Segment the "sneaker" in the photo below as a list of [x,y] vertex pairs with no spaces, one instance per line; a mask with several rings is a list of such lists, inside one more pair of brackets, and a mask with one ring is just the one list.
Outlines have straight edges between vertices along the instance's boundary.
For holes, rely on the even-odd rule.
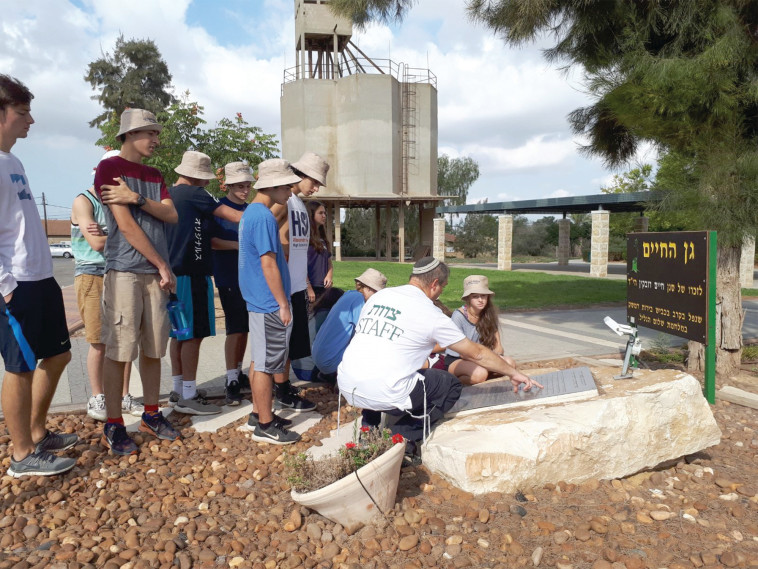
[[240,392],[246,395],[252,393],[251,389],[250,380],[247,374],[241,371],[240,371],[238,376],[238,380],[240,387]]
[[299,441],[301,437],[298,433],[286,429],[279,426],[274,422],[266,429],[261,428],[260,424],[255,425],[251,438],[256,441],[261,442],[265,442],[277,445],[285,445],[292,444]]
[[76,459],[65,457],[58,457],[49,452],[43,451],[36,451],[18,462],[12,458],[10,467],[7,471],[7,474],[15,478],[19,478],[25,476],[50,476],[63,473],[72,469],[76,463]]
[[144,406],[136,401],[131,394],[127,393],[122,399],[122,404],[121,406],[122,412],[130,414],[134,416],[141,416],[144,412]]
[[105,405],[105,398],[104,394],[98,394],[89,398],[87,406],[87,415],[97,421],[105,422],[107,418],[107,415]]
[[[293,394],[291,390],[283,395],[275,394],[274,401],[274,410],[282,410],[287,409],[292,411],[295,413],[302,413],[312,411],[316,408],[317,405],[295,394]],[[299,394],[299,388],[297,392]]]
[[42,440],[35,445],[35,455],[44,452],[51,452],[67,450],[75,445],[79,440],[78,435],[72,434],[54,433],[48,430]]
[[181,413],[193,415],[207,415],[220,414],[222,411],[221,407],[212,404],[208,402],[205,396],[205,392],[198,390],[196,396],[191,399],[179,399],[174,406],[174,411]]
[[226,400],[226,404],[230,406],[238,406],[243,399],[241,392],[241,388],[238,381],[232,381],[225,386]]
[[[293,422],[289,419],[284,418],[274,413],[273,416],[273,420],[274,424],[284,428],[291,426]],[[258,413],[251,412],[249,416],[248,421],[246,425],[248,430],[253,431],[259,422],[259,418]]]
[[131,437],[127,434],[125,426],[114,423],[106,423],[101,439],[101,444],[112,451],[116,455],[130,455],[138,453],[138,447]]
[[181,398],[181,396],[175,391],[171,391],[169,397],[168,402],[168,406],[174,408]]
[[182,437],[180,434],[168,421],[162,413],[159,412],[152,416],[146,413],[142,413],[142,420],[138,430],[147,433],[152,434],[160,439],[169,440],[176,440]]

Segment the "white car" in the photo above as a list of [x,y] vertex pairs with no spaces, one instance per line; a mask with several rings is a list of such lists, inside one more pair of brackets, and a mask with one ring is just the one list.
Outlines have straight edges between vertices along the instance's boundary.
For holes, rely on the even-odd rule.
[[71,245],[68,243],[55,243],[50,245],[50,252],[52,257],[57,257],[72,258],[73,256]]

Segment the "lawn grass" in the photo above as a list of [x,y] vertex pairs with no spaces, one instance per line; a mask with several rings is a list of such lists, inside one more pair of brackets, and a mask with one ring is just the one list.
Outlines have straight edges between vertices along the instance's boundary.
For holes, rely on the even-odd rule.
[[[451,309],[460,305],[464,278],[471,274],[481,274],[488,277],[490,288],[495,292],[494,301],[501,310],[564,306],[586,306],[601,303],[626,302],[626,281],[548,274],[537,272],[519,272],[464,268],[459,268],[452,266],[448,285],[439,299]],[[392,262],[366,261],[343,261],[334,263],[334,285],[347,291],[354,288],[354,278],[361,274],[366,268],[372,267],[384,273],[388,280],[388,286],[407,284],[413,265]]]

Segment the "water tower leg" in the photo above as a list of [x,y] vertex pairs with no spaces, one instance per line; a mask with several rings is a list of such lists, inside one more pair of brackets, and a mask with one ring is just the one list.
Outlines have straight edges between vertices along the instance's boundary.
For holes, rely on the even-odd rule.
[[399,259],[400,264],[405,262],[405,226],[404,222],[405,212],[405,203],[401,200],[399,205],[398,228],[398,237]]
[[392,261],[392,205],[388,202],[386,205],[386,217],[385,224],[386,222],[385,241],[385,261]]
[[377,203],[375,206],[375,257],[378,261],[380,259],[381,249],[381,215],[380,204]]

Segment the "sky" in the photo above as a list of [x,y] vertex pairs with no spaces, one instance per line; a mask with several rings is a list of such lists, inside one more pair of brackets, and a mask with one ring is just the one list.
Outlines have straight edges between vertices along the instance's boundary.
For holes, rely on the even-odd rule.
[[[85,76],[88,64],[112,50],[117,37],[154,40],[169,68],[175,97],[189,90],[191,99],[203,105],[209,126],[240,111],[248,122],[281,139],[279,99],[284,70],[295,63],[294,0],[1,0],[0,71],[21,79],[33,91],[32,113],[36,121],[26,140],[20,140],[12,150],[23,162],[37,202],[44,191],[50,218],[67,218],[72,199],[91,184],[92,172],[104,150],[94,145],[100,134],[87,123],[102,111]],[[582,141],[571,133],[566,116],[575,109],[592,103],[583,85],[582,70],[567,70],[545,61],[538,45],[510,49],[489,30],[468,20],[462,0],[420,0],[400,25],[372,25],[363,32],[354,31],[353,40],[368,56],[404,62],[414,67],[429,67],[437,76],[438,99],[439,153],[455,157],[469,156],[478,162],[481,176],[469,191],[469,203],[486,199],[490,202],[595,194],[613,178],[598,158],[589,158],[580,153]]]

